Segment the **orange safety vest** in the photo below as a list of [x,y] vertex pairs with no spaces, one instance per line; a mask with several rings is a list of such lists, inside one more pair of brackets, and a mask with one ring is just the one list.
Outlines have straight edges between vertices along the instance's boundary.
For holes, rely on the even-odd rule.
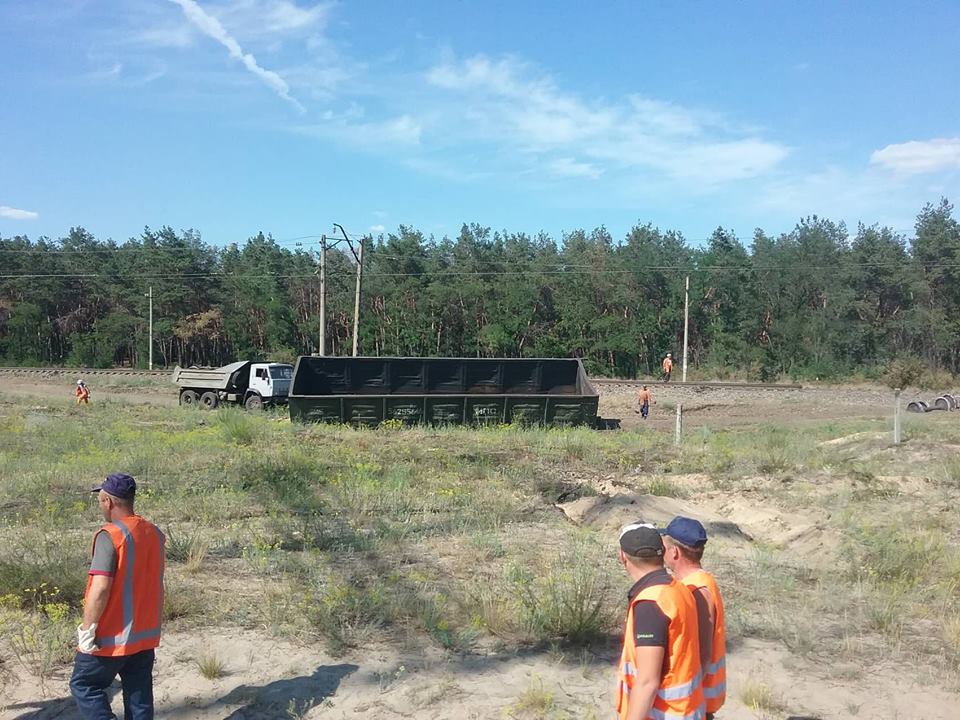
[[714,713],[718,711],[725,701],[726,687],[725,658],[725,616],[723,602],[713,575],[702,568],[683,578],[683,583],[694,592],[701,588],[707,588],[711,596],[714,607],[714,623],[712,656],[709,663],[703,670],[703,690],[707,712]]
[[77,386],[76,391],[76,396],[79,398],[84,399],[88,398],[90,393],[86,386]]
[[697,614],[695,601],[689,590],[674,578],[669,584],[655,585],[641,590],[632,600],[628,609],[621,658],[618,671],[618,686],[616,696],[616,708],[621,720],[626,717],[630,693],[634,685],[636,673],[636,647],[634,643],[633,610],[639,601],[654,601],[669,620],[665,670],[652,707],[647,716],[653,720],[704,720],[706,711],[702,694]]
[[[96,630],[96,642],[100,648],[92,653],[98,656],[127,656],[159,646],[164,601],[163,592],[163,577],[165,565],[165,536],[155,525],[138,516],[130,516],[104,525],[102,529],[107,532],[113,543],[116,553],[117,566],[107,603]],[[92,575],[87,584],[88,592],[92,581]]]

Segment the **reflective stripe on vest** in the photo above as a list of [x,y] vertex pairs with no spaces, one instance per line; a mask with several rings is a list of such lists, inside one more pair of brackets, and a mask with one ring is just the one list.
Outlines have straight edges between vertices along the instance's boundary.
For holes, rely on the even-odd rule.
[[689,714],[683,715],[660,710],[656,708],[651,708],[648,713],[647,717],[656,720],[704,720],[706,713],[705,708],[701,706]]
[[[104,528],[109,534],[117,552],[117,577],[98,629],[111,634],[97,636],[96,640],[100,649],[93,654],[109,656],[130,654],[158,646],[161,633],[163,606],[163,584],[165,537],[157,527],[137,517],[134,521],[138,526],[141,522],[150,527],[140,538],[149,538],[150,533],[155,533],[156,547],[138,547],[134,534],[128,524],[121,520],[112,521],[112,526],[118,530],[122,540],[118,544],[115,532],[108,525]],[[139,577],[138,572],[150,572],[143,569],[143,563],[150,563],[150,551],[159,551],[159,565],[156,569],[159,577],[146,579]],[[152,604],[142,596],[143,591],[156,582],[156,595]],[[157,614],[151,618],[148,610],[151,606]],[[138,580],[144,587],[136,587]],[[148,540],[147,545],[154,544]]]
[[624,641],[618,672],[616,708],[621,719],[626,716],[630,694],[636,678],[636,647],[633,641],[633,611],[636,604],[642,601],[654,601],[669,620],[665,668],[648,717],[657,720],[704,720],[706,709],[702,693],[696,606],[690,590],[675,579],[668,584],[651,586],[640,591],[631,601],[625,625]]
[[713,601],[715,621],[712,646],[713,648],[711,661],[703,670],[703,690],[707,712],[714,713],[721,708],[725,700],[726,691],[725,654],[725,613],[722,598],[713,576],[701,568],[685,577],[682,582],[694,592],[701,588],[707,588]]

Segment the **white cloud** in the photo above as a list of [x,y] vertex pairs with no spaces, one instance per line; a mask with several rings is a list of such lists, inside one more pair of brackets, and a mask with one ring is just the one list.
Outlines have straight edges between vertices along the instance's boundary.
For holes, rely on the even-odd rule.
[[37,212],[20,209],[2,205],[0,205],[0,217],[15,220],[33,220],[39,218],[39,213]]
[[385,226],[381,224],[376,224],[369,227],[369,231],[376,233],[381,233],[385,231]]
[[351,114],[339,117],[331,113],[324,116],[329,122],[293,128],[295,131],[305,135],[335,140],[362,148],[368,148],[389,145],[402,145],[415,146],[420,143],[422,128],[416,119],[408,115],[403,115],[382,121],[363,122],[354,120]]
[[230,56],[241,61],[247,70],[259,78],[267,85],[280,97],[290,103],[302,113],[306,110],[298,101],[290,95],[290,89],[286,81],[275,72],[266,69],[260,66],[252,54],[244,52],[236,39],[228,33],[219,20],[205,11],[195,0],[169,0],[181,8],[188,20],[203,33],[220,43],[228,50]]
[[960,137],[956,138],[942,138],[923,141],[911,141],[900,144],[892,144],[872,152],[870,163],[904,174],[920,174],[960,168]]
[[444,135],[510,145],[542,157],[549,171],[576,177],[587,177],[608,170],[634,171],[647,169],[675,179],[710,185],[761,176],[777,166],[789,154],[789,148],[736,127],[716,113],[692,109],[655,99],[633,96],[617,101],[587,99],[558,88],[552,78],[534,72],[528,65],[514,58],[491,59],[482,55],[459,62],[448,61],[427,71],[427,84],[458,97],[439,98],[448,119]]
[[561,177],[574,178],[582,178],[597,179],[603,174],[602,170],[589,163],[580,162],[568,157],[563,157],[552,161],[548,165],[549,170],[554,174]]
[[311,7],[302,7],[296,3],[288,0],[232,0],[231,2],[217,6],[211,6],[211,13],[216,15],[223,23],[241,35],[270,33],[275,34],[282,34],[314,28],[325,23],[332,6],[326,3],[317,4]]

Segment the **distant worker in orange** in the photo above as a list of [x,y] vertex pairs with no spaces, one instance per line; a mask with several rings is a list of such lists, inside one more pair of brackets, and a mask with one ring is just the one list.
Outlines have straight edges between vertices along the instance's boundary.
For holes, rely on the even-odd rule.
[[673,366],[672,353],[667,353],[662,363],[663,377],[663,382],[669,382],[671,378],[672,370]]
[[723,602],[714,576],[702,568],[701,561],[707,541],[707,536],[704,526],[695,519],[676,516],[662,532],[665,546],[665,563],[675,577],[690,589],[697,601],[701,659],[703,671],[703,690],[706,706],[706,717],[710,720],[724,703],[726,688],[725,659],[725,619]]
[[77,405],[84,404],[88,404],[90,394],[89,390],[82,379],[78,379],[75,393]]
[[701,682],[701,670],[696,605],[691,591],[664,569],[664,546],[659,530],[649,525],[637,523],[622,528],[619,540],[619,560],[634,584],[627,595],[629,604],[625,625],[615,705],[619,720],[703,720],[705,711]]
[[638,412],[639,412],[644,420],[648,417],[649,407],[652,401],[652,396],[646,385],[643,385],[638,397],[638,402],[640,407]]

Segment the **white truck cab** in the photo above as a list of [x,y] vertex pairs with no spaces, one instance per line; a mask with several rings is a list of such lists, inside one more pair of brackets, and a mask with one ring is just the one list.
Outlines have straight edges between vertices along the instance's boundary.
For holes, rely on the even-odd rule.
[[285,402],[288,394],[293,374],[293,367],[287,364],[271,363],[252,363],[250,370],[250,377],[244,404],[249,409],[256,409],[257,401],[250,398],[256,396],[260,398],[260,403],[269,402]]

